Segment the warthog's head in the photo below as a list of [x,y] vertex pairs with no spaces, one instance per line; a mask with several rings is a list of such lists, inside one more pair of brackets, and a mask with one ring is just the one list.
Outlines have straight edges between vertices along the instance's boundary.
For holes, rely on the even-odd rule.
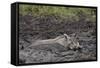
[[64,38],[65,36],[64,40],[64,44],[67,48],[72,49],[81,49],[82,48],[79,43],[76,35],[75,34],[72,36],[71,37],[66,34],[64,34]]

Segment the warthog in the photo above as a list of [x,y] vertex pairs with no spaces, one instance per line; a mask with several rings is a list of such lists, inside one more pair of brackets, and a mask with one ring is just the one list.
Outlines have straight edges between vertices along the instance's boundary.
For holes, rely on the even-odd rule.
[[46,44],[53,44],[57,43],[69,49],[80,49],[81,47],[79,43],[75,37],[71,37],[66,34],[64,34],[62,35],[57,37],[53,39],[39,40],[35,40],[37,41],[33,42],[31,46],[41,45]]

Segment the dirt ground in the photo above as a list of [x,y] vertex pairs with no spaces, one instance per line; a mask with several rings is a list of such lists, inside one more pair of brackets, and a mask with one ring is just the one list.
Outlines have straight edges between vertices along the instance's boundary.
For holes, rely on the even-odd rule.
[[[20,14],[19,21],[19,60],[20,58],[19,62],[20,64],[29,63],[36,63],[51,62],[55,62],[72,61],[89,60],[96,60],[96,29],[96,22],[94,22],[82,19],[78,21],[74,21],[74,19],[66,18],[62,18],[58,16],[52,16],[54,15],[48,16],[42,16],[36,17],[28,15],[24,16],[21,16]],[[79,40],[79,44],[83,47],[82,48],[81,50],[68,50],[62,46],[58,44],[53,44],[41,45],[30,47],[29,47],[32,43],[33,42],[38,39],[47,39],[54,38],[58,36],[63,34],[64,33],[65,33],[69,35],[74,33],[77,34]]]

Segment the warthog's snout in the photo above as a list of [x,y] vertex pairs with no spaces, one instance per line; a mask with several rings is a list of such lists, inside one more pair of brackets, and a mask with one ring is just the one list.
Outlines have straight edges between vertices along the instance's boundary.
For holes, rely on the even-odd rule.
[[75,51],[77,50],[81,51],[82,50],[82,46],[77,46],[79,47],[75,47],[73,50]]

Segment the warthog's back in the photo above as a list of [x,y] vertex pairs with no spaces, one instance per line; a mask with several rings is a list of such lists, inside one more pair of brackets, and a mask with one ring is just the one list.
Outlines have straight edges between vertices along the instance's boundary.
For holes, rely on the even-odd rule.
[[36,40],[36,41],[32,43],[32,46],[40,45],[45,44],[51,44],[56,43],[54,39],[49,39],[45,40]]

